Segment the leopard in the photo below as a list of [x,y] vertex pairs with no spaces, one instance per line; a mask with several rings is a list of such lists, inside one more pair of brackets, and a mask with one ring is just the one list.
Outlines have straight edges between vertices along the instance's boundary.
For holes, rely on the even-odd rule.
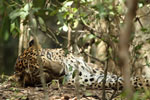
[[[107,89],[113,89],[122,90],[124,87],[124,80],[122,76],[120,76],[107,72],[105,85],[103,84],[104,78],[104,70],[93,67],[92,64],[88,64],[84,59],[83,57],[76,55],[72,52],[67,52],[63,49],[61,48],[55,49],[51,49],[47,48],[45,49],[40,47],[36,48],[34,41],[33,39],[29,44],[29,47],[26,49],[24,51],[17,59],[15,65],[15,80],[22,86],[36,86],[41,83],[41,81],[40,77],[41,77],[40,71],[42,68],[43,72],[43,73],[46,83],[50,82],[53,80],[58,80],[62,83],[65,79],[65,84],[75,86],[76,82],[78,82],[80,86],[91,88],[101,89],[104,87]],[[131,80],[132,86],[136,89],[142,89],[145,87],[150,87],[150,80],[144,76],[133,76],[135,77],[131,77],[130,82]]]

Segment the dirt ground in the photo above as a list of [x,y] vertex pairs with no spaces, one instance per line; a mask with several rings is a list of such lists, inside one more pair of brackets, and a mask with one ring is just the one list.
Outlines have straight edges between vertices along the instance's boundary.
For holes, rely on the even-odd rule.
[[[3,76],[5,75],[1,76],[0,77],[0,100],[44,100],[45,98],[45,94],[46,93],[48,100],[81,100],[102,100],[102,90],[95,89],[95,90],[90,89],[80,88],[78,90],[73,87],[63,86],[58,86],[58,84],[52,84],[47,86],[46,92],[44,92],[44,91],[43,87],[28,87],[24,88],[22,87],[18,87],[17,88],[16,83],[8,81],[8,76]],[[111,97],[118,95],[118,94],[111,90],[107,90],[106,93],[106,98],[110,98],[108,99],[111,100]]]

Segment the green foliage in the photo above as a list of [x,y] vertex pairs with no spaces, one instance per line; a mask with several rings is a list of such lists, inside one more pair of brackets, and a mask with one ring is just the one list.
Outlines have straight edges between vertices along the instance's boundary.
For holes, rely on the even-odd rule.
[[[16,23],[17,25],[17,19],[15,23],[14,21],[12,25],[11,22],[11,18],[10,20],[9,15],[13,10],[14,8],[19,6],[19,4],[17,4],[22,2],[16,1],[11,1],[1,0],[0,3],[0,7],[1,11],[0,12],[0,16],[2,16],[3,20],[2,18],[2,23],[0,29],[0,36],[1,40],[8,40],[9,37],[11,32],[13,32],[13,30],[17,30],[18,32],[18,28],[15,28]],[[14,35],[13,33],[12,35]]]
[[[34,3],[36,2],[31,3],[33,2],[28,3],[26,2],[22,2],[18,0],[12,1],[1,0],[0,2],[0,6],[1,10],[0,14],[2,17],[3,18],[2,23],[0,30],[0,38],[6,41],[11,36],[9,35],[15,36],[19,34],[20,32],[20,24],[22,20],[24,23],[24,25],[29,23],[27,23],[29,19],[28,15],[29,17],[30,12],[36,13],[40,10],[38,9],[43,9],[39,7],[43,7],[42,5],[44,0],[42,0],[38,2]],[[41,22],[41,18],[40,21],[38,22]],[[33,6],[34,4],[34,8]]]
[[72,78],[75,78],[77,74],[78,70],[77,69],[73,71]]
[[40,17],[38,17],[38,21],[41,29],[43,32],[46,32],[46,26],[44,20]]
[[13,11],[9,14],[10,19],[13,21],[14,20],[18,17],[19,17],[23,20],[25,20],[26,16],[30,15],[29,14],[29,10],[31,6],[31,4],[27,4],[22,8],[21,9],[19,8]]
[[58,15],[58,20],[59,20],[57,24],[62,26],[58,29],[61,30],[62,30],[66,32],[68,31],[68,24],[69,24],[73,27],[71,28],[76,28],[78,24],[78,20],[79,21],[77,17],[77,13],[78,9],[76,7],[72,7],[72,6],[74,2],[75,1],[66,1],[62,4],[64,5],[59,9],[58,13],[57,17]]
[[[68,30],[68,25],[72,27],[70,28],[73,29],[77,28],[81,20],[86,23],[91,23],[89,22],[88,21],[88,17],[89,11],[91,12],[93,8],[94,12],[100,12],[96,14],[100,17],[105,17],[109,15],[114,16],[116,12],[115,13],[114,7],[110,4],[114,1],[112,0],[104,0],[104,2],[100,2],[97,4],[92,5],[90,4],[94,1],[92,0],[79,0],[81,1],[75,0],[64,0],[64,2],[59,2],[59,4],[56,4],[56,2],[51,2],[50,8],[45,6],[49,4],[48,3],[46,0],[33,0],[33,2],[23,2],[19,0],[12,1],[10,2],[3,0],[1,0],[0,3],[1,12],[0,14],[3,15],[3,19],[2,26],[0,30],[1,32],[0,37],[4,39],[4,40],[8,40],[9,36],[13,34],[15,36],[19,34],[20,32],[20,23],[22,19],[24,23],[24,25],[27,25],[29,20],[29,15],[31,11],[35,16],[36,14],[36,20],[35,18],[34,22],[38,21],[41,29],[42,31],[46,32],[46,26],[45,21],[46,16],[45,13],[48,13],[47,17],[50,16],[55,16],[57,15],[58,20],[57,24],[59,25],[59,32],[63,31],[67,32]],[[117,12],[121,11],[121,7],[119,5],[118,7],[119,11]],[[87,11],[84,10],[87,9]]]
[[[20,24],[23,20],[23,25],[31,25],[30,21],[32,20],[32,27],[36,27],[40,28],[41,31],[47,33],[47,28],[49,28],[46,23],[47,20],[54,20],[52,19],[48,19],[52,16],[56,17],[57,21],[58,29],[56,34],[56,32],[52,35],[60,35],[61,31],[67,34],[69,27],[73,30],[78,31],[76,30],[81,30],[84,32],[82,33],[77,34],[77,32],[74,33],[72,32],[73,35],[78,35],[78,39],[72,39],[73,41],[78,40],[80,40],[76,42],[80,42],[80,47],[82,47],[87,43],[91,42],[93,40],[97,41],[92,43],[98,46],[98,43],[102,40],[107,41],[105,42],[117,44],[118,42],[118,34],[119,34],[118,30],[120,31],[118,26],[121,26],[124,20],[122,20],[124,16],[125,9],[122,7],[120,3],[116,4],[115,4],[114,0],[81,0],[53,0],[50,2],[46,0],[34,0],[31,2],[27,2],[20,0],[0,0],[0,15],[3,18],[1,23],[0,32],[0,39],[4,41],[8,40],[10,36],[14,36],[15,37],[20,34]],[[101,25],[102,24],[98,22],[102,19],[106,22],[106,31],[102,31]],[[150,34],[150,29],[148,28],[141,28],[141,31],[146,34]],[[137,57],[138,55],[138,50],[141,49],[142,45],[141,43],[141,45],[137,45],[134,49]],[[139,7],[143,7],[146,1],[144,0],[140,0],[138,4]],[[134,96],[135,96],[134,100],[138,100],[140,92],[136,92]],[[110,54],[114,54],[113,50],[110,46],[107,51],[111,53]],[[144,99],[149,97],[149,91],[145,91],[146,93]],[[77,74],[77,70],[76,69],[73,73],[72,77],[74,78]],[[67,81],[67,76],[64,76],[63,83],[63,84]],[[32,18],[31,20],[30,20],[29,14],[33,14]],[[67,50],[65,50],[65,55],[66,55],[70,52]],[[148,66],[150,66],[149,62],[146,60],[147,67]],[[72,66],[70,66],[69,71],[72,71]],[[123,97],[126,95],[122,93]],[[98,27],[98,24],[100,24],[100,27]],[[118,60],[117,56],[115,59]],[[107,38],[110,37],[109,39]],[[85,47],[84,50],[86,49]]]
[[72,68],[74,67],[70,66],[69,67],[69,71],[72,71]]
[[2,22],[3,25],[2,26],[0,32],[1,30],[0,35],[0,37],[4,39],[5,40],[7,40],[9,38],[10,26],[10,22],[9,17],[4,17],[3,21]]
[[67,76],[64,76],[62,82],[63,86],[67,81]]
[[150,32],[150,28],[143,28],[145,27],[141,28],[141,31],[146,34],[149,34]]
[[0,83],[2,83],[8,81],[9,76],[3,74],[1,75],[0,76]]
[[[26,25],[29,19],[28,15],[29,15],[31,11],[36,17],[35,21],[38,21],[41,29],[42,31],[46,32],[46,27],[47,27],[45,23],[47,17],[50,16],[55,16],[57,15],[58,22],[57,23],[59,26],[59,32],[63,31],[67,32],[68,30],[68,25],[71,26],[71,29],[76,29],[81,21],[87,24],[91,23],[90,22],[88,19],[88,15],[94,13],[95,13],[97,18],[111,18],[116,17],[114,16],[123,14],[124,11],[121,5],[119,5],[119,4],[115,6],[111,5],[115,2],[112,0],[104,0],[100,1],[90,0],[66,0],[60,1],[60,0],[56,2],[54,1],[50,2],[50,6],[51,7],[45,7],[47,6],[49,2],[48,2],[45,0],[33,0],[33,2],[24,2],[20,0],[11,1],[1,0],[0,3],[0,8],[1,10],[0,15],[4,16],[3,17],[2,24],[0,30],[0,38],[5,39],[3,40],[8,40],[9,36],[11,35],[15,36],[19,34],[20,32],[20,23],[22,19],[24,21],[24,25]],[[139,5],[139,6],[144,4],[145,2],[142,0],[140,0]],[[142,29],[140,30],[145,31],[147,31],[148,30]],[[49,13],[48,14],[46,17],[45,13]],[[97,3],[92,3],[95,2]]]
[[140,48],[141,50],[142,44],[139,45],[138,45],[133,49],[136,51],[138,51]]
[[[139,90],[135,92],[134,92],[133,96],[133,100],[148,100],[150,97],[150,91],[146,89],[142,89],[144,90]],[[125,99],[126,93],[124,92],[123,91],[121,95],[120,95],[123,100]]]

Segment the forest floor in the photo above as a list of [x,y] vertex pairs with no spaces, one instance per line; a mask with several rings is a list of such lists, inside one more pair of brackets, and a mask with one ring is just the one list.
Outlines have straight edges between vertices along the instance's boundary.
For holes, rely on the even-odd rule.
[[[0,100],[44,100],[45,96],[45,94],[44,93],[47,93],[48,99],[49,100],[82,100],[102,100],[102,94],[103,94],[102,90],[94,89],[96,90],[88,89],[84,89],[82,88],[78,89],[78,90],[72,87],[62,86],[55,85],[51,85],[47,86],[46,92],[45,92],[44,91],[43,87],[27,87],[25,88],[21,87],[17,87],[15,83],[8,81],[8,76],[2,75],[0,77]],[[106,97],[110,99],[108,100],[112,100],[111,98],[118,95],[116,91],[108,90],[106,90]]]

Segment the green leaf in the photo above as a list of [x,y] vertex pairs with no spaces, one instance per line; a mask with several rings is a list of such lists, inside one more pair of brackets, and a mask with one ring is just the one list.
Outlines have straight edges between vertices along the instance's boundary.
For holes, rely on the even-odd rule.
[[112,7],[114,6],[110,5],[107,7],[111,10],[114,8]]
[[9,36],[9,32],[7,30],[4,35],[4,40],[8,40]]
[[73,18],[74,15],[71,13],[70,12],[68,19],[68,20]]
[[64,23],[63,16],[62,18],[63,14],[62,13],[58,13],[57,16],[58,19],[61,25],[62,24]]
[[77,8],[72,8],[73,12],[75,13],[79,10]]
[[13,20],[20,16],[21,11],[18,9],[17,9],[13,11],[9,14],[10,19]]
[[29,10],[32,6],[31,2],[30,4],[26,4],[23,8],[19,9],[17,9],[13,11],[9,14],[10,19],[14,20],[15,19],[18,17],[20,17],[23,21],[29,14]]
[[5,16],[2,21],[2,26],[0,30],[0,37],[4,39],[4,40],[8,40],[9,36],[10,26],[10,20],[8,16]]
[[67,7],[72,5],[73,3],[73,1],[67,1],[69,2],[64,2],[64,7]]
[[62,30],[63,28],[63,31],[67,32],[68,30],[68,28],[66,24],[64,24]]
[[96,37],[92,34],[89,34],[88,37],[90,39],[92,39]]
[[85,92],[85,96],[90,97],[88,96],[93,96],[93,93],[89,92]]
[[54,80],[52,80],[52,85],[56,85],[58,83]]
[[133,96],[133,100],[139,100],[139,92],[137,92],[139,91],[135,92]]
[[38,17],[38,20],[42,31],[46,32],[46,26],[44,20],[40,17]]
[[140,44],[138,45],[133,49],[136,51],[138,51],[140,48],[141,50],[142,44]]
[[146,58],[146,66],[150,67],[150,64]]
[[140,8],[143,7],[143,3],[138,3],[138,7]]
[[67,76],[64,76],[62,83],[64,85],[67,81]]
[[53,16],[57,14],[58,12],[58,10],[53,10],[50,14],[50,16]]
[[29,98],[27,96],[23,96],[22,95],[21,100],[27,100]]
[[73,28],[76,28],[78,26],[79,22],[78,20],[75,20],[74,25],[73,23]]
[[109,14],[114,16],[116,14],[112,11],[110,11]]
[[14,32],[13,31],[15,28],[15,23],[12,23],[10,28],[10,32]]
[[72,68],[74,67],[70,66],[69,67],[69,71],[72,71]]
[[5,12],[5,8],[6,6],[4,4],[4,0],[0,0],[0,11],[1,9],[0,14],[1,15]]
[[121,6],[117,6],[117,11],[120,15],[121,14],[123,13],[123,8]]
[[141,28],[142,33],[143,32],[147,32],[148,30],[149,29],[142,27],[144,28]]
[[20,18],[23,20],[27,19],[26,18],[29,14],[29,12],[20,12]]
[[74,70],[73,75],[72,73],[72,78],[75,78],[76,75],[78,70]]
[[26,12],[27,12],[31,9],[32,5],[32,3],[27,3],[22,10]]
[[37,23],[35,18],[32,18],[32,20],[33,28],[37,28]]
[[66,57],[69,52],[66,48],[64,51],[66,52],[64,53]]

